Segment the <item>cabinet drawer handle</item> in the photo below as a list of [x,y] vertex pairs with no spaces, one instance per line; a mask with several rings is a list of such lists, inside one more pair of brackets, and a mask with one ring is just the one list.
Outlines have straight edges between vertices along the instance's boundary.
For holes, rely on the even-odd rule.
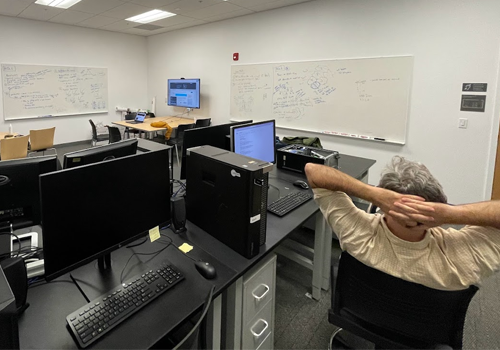
[[[262,319],[259,319],[250,330],[254,337],[259,338],[267,329],[269,325],[267,324],[269,323]],[[259,321],[263,322],[265,325],[265,327],[260,331],[262,332],[258,333],[254,332],[253,328],[256,326]]]
[[[252,292],[253,297],[258,301],[259,301],[266,296],[270,289],[266,284],[261,284],[255,288]],[[266,289],[262,294],[263,295],[257,296],[255,293],[258,288],[262,286],[264,286],[265,290]]]

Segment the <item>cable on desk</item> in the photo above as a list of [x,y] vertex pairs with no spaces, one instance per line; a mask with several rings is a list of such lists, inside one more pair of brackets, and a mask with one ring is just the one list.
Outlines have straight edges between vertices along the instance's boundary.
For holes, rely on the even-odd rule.
[[[17,239],[18,245],[18,255],[16,256],[19,256],[21,252],[21,241],[17,235],[12,232],[0,232],[0,235],[9,235],[13,236]],[[10,252],[8,253],[2,254],[3,257],[3,255],[11,257],[10,256],[13,254]]]
[[215,285],[212,285],[212,286],[207,297],[204,310],[200,318],[190,331],[173,349],[176,350],[180,348],[184,343],[199,327],[200,323],[204,320],[207,313],[210,307],[213,295],[213,293],[215,289]]
[[[173,243],[173,241],[169,236],[162,234],[161,233],[162,237],[168,238],[170,241],[169,243],[174,246],[179,250],[180,250],[180,247]],[[193,258],[185,253],[181,251],[182,255],[185,256],[190,259],[196,262],[200,261],[202,260],[197,260],[194,258]],[[173,230],[173,229],[171,230],[175,233]]]
[[277,187],[273,185],[269,184],[268,185],[268,186],[273,188],[277,190],[278,192],[278,198],[282,197],[280,195],[280,189]]

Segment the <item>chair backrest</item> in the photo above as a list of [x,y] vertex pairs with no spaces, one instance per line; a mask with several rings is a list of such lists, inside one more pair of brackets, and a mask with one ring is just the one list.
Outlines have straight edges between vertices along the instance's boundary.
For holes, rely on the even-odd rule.
[[338,277],[334,278],[334,271],[332,267],[332,308],[329,313],[329,321],[334,324],[350,332],[368,340],[383,348],[426,348],[433,347],[439,344],[450,346],[455,349],[461,349],[464,322],[468,306],[478,288],[474,286],[458,291],[446,291],[433,289],[419,284],[400,279],[365,265],[357,260],[346,252],[342,252],[338,269]]
[[29,139],[30,137],[31,150],[34,151],[46,149],[53,147],[55,131],[55,127],[51,128],[38,130],[30,130]]
[[184,135],[184,131],[190,129],[194,128],[195,124],[179,124],[177,128],[176,139],[182,140]]
[[0,156],[1,160],[15,159],[19,158],[23,158],[27,157],[28,145],[29,140],[29,136],[21,136],[17,137],[3,139],[0,140]]
[[92,140],[97,140],[97,129],[94,123],[91,119],[89,119],[90,125],[91,123],[92,133]]
[[120,141],[122,139],[121,134],[121,133],[118,127],[108,126],[107,127],[109,131],[109,143],[112,143]]
[[125,115],[125,120],[134,120],[137,114],[138,113],[132,112],[134,113],[129,113]]
[[197,119],[195,124],[195,128],[202,127],[210,126],[211,122],[211,118],[207,118],[203,119]]

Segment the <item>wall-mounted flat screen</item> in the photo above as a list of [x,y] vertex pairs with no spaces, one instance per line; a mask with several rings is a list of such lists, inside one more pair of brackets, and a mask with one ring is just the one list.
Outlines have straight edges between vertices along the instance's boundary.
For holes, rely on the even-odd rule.
[[200,109],[200,79],[168,79],[167,84],[167,104],[170,106]]

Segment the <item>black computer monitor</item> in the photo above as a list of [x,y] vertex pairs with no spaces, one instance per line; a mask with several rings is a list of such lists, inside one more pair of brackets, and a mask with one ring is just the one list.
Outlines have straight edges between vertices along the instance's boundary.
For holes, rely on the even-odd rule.
[[39,157],[0,161],[0,229],[3,230],[10,227],[11,223],[14,229],[22,228],[40,224],[40,207],[39,184],[39,175],[57,170],[57,161],[56,156],[43,156]]
[[275,136],[275,120],[270,120],[268,121],[258,122],[244,125],[234,126],[231,127],[231,151],[235,153],[276,164],[276,158],[275,145],[276,141]]
[[50,280],[111,252],[136,239],[146,235],[148,230],[160,225],[161,226],[170,221],[169,164],[168,149],[143,153],[65,170],[40,176],[40,187],[45,277]]
[[186,151],[188,148],[207,145],[227,150],[230,151],[230,128],[233,126],[252,123],[252,120],[245,120],[247,121],[242,121],[210,126],[186,130],[184,134],[182,152],[182,158],[180,174],[180,179],[186,179],[186,168],[187,164],[186,159]]
[[63,167],[65,169],[89,164],[131,155],[136,154],[137,151],[138,139],[128,139],[104,145],[64,154]]

